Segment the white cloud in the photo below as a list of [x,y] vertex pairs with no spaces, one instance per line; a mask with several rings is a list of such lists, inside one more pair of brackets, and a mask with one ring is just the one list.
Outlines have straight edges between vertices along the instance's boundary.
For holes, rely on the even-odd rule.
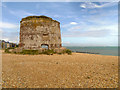
[[87,2],[80,5],[81,8],[97,8],[108,7],[113,6],[118,4],[112,2],[104,3],[103,5],[103,3],[99,5],[95,3],[91,2]]
[[71,22],[67,24],[62,24],[61,27],[63,28],[67,28],[71,26],[72,25],[77,25],[79,23],[75,22]]
[[18,36],[19,31],[18,33],[18,31],[19,25],[6,22],[0,22],[0,39],[3,40],[12,42],[17,43],[18,43],[18,37],[17,39]]
[[109,35],[109,30],[99,30],[97,31],[89,31],[85,32],[79,31],[69,33],[65,35],[62,36],[69,37],[103,37]]
[[19,37],[18,39],[19,35],[18,36],[19,32],[17,31],[13,31],[11,32],[7,31],[3,31],[2,36],[2,40],[9,41],[9,42],[18,43],[19,41]]
[[4,22],[0,22],[0,28],[8,28],[9,29],[14,28],[18,28],[20,26],[15,24]]
[[117,35],[116,36],[118,35],[118,25],[116,24],[112,24],[114,25],[102,25],[104,26],[96,25],[98,26],[92,25],[88,25],[84,26],[86,25],[81,26],[83,25],[79,25],[66,29],[68,30],[63,33],[63,37],[109,37]]
[[70,22],[70,24],[74,25],[78,24],[75,22]]
[[80,7],[85,8],[86,8],[86,4],[81,4]]

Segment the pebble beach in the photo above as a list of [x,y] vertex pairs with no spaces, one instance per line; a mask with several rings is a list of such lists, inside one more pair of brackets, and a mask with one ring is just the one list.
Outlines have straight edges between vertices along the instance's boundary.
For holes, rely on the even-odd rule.
[[76,53],[72,53],[72,55],[66,55],[68,54],[60,55],[28,55],[10,54],[2,52],[2,87],[5,88],[117,88],[118,86],[118,56],[97,55],[93,54]]

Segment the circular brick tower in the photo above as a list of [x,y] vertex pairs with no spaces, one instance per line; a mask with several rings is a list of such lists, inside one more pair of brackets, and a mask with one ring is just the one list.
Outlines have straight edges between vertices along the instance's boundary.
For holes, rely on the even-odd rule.
[[58,21],[52,19],[52,18],[44,16],[29,16],[25,18],[22,18],[21,22],[20,20],[20,40],[19,44],[20,48],[25,49],[34,49],[36,50],[42,48],[43,45],[48,47],[48,49],[52,49],[59,48],[63,47],[61,45],[61,39],[60,24]]

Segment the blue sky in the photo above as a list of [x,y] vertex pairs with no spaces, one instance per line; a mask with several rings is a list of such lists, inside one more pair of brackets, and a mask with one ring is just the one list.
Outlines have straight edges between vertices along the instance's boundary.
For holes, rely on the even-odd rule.
[[0,21],[0,32],[2,32],[2,39],[13,42],[18,43],[19,43],[20,20],[24,17],[34,15],[44,15],[52,18],[60,22],[61,32],[62,37],[62,41],[63,45],[68,46],[114,46],[118,45],[118,3],[116,2],[70,2],[22,2],[3,2],[1,8],[2,6],[2,25]]

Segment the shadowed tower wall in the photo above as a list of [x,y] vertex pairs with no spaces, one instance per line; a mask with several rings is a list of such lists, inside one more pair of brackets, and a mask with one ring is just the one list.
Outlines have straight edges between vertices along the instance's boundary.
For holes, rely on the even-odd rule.
[[61,39],[60,24],[58,21],[54,20],[51,18],[44,16],[29,16],[27,17],[22,19],[20,23],[21,23],[20,26],[20,41],[19,46],[23,49],[40,49],[42,45],[47,45],[48,47],[48,49],[60,48],[61,46]]

